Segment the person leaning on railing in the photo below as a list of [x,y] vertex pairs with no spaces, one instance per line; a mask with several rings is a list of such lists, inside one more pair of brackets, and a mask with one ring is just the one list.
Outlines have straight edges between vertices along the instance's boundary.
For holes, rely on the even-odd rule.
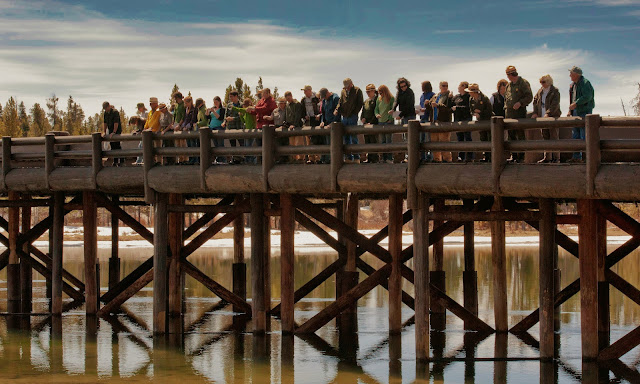
[[[321,88],[319,92],[322,103],[322,110],[320,127],[322,128],[326,126],[329,127],[334,122],[340,122],[340,115],[333,114],[335,111],[339,103],[339,98],[336,94],[329,92],[327,88]],[[322,154],[320,162],[323,164],[330,164],[330,156],[327,154]],[[323,136],[325,145],[330,145],[330,136]]]
[[[119,135],[122,133],[122,129],[120,125],[120,117],[119,113],[109,102],[105,101],[102,106],[104,110],[103,123],[103,133],[104,137],[110,137],[114,135],[114,134]],[[124,165],[124,158],[113,158],[113,166],[117,167],[123,165]],[[117,141],[111,141],[110,146],[111,150],[116,150],[121,149],[121,144]]]
[[[304,122],[304,107],[300,102],[294,99],[291,92],[287,91],[285,94],[285,98],[287,102],[285,117],[285,125],[291,130],[301,130]],[[295,136],[289,138],[289,144],[293,146],[303,146],[308,144],[305,136]],[[299,154],[294,156],[292,160],[296,163],[305,163],[305,156]]]
[[[441,81],[439,85],[440,92],[433,96],[428,107],[430,114],[431,123],[440,122],[450,123],[452,118],[453,95],[449,90],[447,81]],[[449,142],[451,136],[450,132],[431,132],[431,142]],[[436,162],[452,162],[452,152],[433,152],[434,160]]]
[[509,82],[505,79],[500,79],[497,84],[497,91],[491,95],[490,99],[493,109],[494,116],[498,116],[505,117],[505,107],[504,109],[505,100],[504,96],[506,92],[506,88]]
[[[202,98],[197,98],[195,105],[197,112],[197,121],[191,130],[191,132],[196,133],[198,132],[199,128],[207,127],[209,123],[209,118],[207,115],[207,110],[205,102]],[[199,139],[190,139],[187,143],[189,147],[194,147],[196,148],[200,146],[200,143]],[[193,165],[199,164],[199,156],[190,156],[189,159],[188,164]]]
[[[252,104],[253,100],[250,98],[245,98],[243,102],[243,108],[233,106],[232,110],[237,112],[242,120],[243,128],[250,131],[256,129],[256,115],[249,113],[253,108]],[[242,144],[246,147],[252,147],[255,139],[244,139]],[[248,155],[244,158],[245,163],[255,163],[257,157]]]
[[[314,128],[320,124],[321,118],[320,99],[313,91],[311,85],[306,85],[300,90],[304,91],[304,95],[301,99],[301,103],[304,108],[304,126],[308,126]],[[313,145],[321,145],[325,144],[324,137],[317,135],[313,135],[309,137],[309,142]],[[307,163],[319,163],[320,159],[319,155],[309,155],[308,158]]]
[[[220,131],[224,131],[223,124],[225,117],[225,110],[222,106],[222,102],[219,96],[215,96],[213,100],[213,107],[206,110],[206,115],[210,118],[209,127],[211,130]],[[224,139],[213,138],[214,147],[224,147]],[[216,163],[221,164],[226,164],[227,162],[226,157],[222,156],[218,156],[215,160]]]
[[[358,125],[358,116],[364,104],[363,94],[360,88],[355,86],[350,78],[345,78],[343,81],[343,89],[338,104],[333,112],[334,116],[342,116],[342,123],[345,127]],[[360,153],[350,153],[345,155],[345,162],[351,162],[360,163]],[[358,144],[358,140],[357,135],[344,134],[344,144]]]
[[[165,103],[161,103],[158,107],[158,111],[160,114],[159,122],[160,124],[160,135],[173,135],[173,115],[169,112],[167,107]],[[162,147],[174,147],[175,145],[174,140],[162,140]],[[175,159],[172,157],[164,157],[164,165],[172,165],[175,163]]]
[[[222,124],[222,128],[233,130],[241,130],[243,123],[239,113],[235,108],[240,108],[241,104],[239,98],[239,93],[236,91],[232,91],[228,94],[230,100],[225,109],[225,120]],[[244,139],[229,139],[229,143],[231,147],[244,147]],[[238,156],[232,156],[231,163],[236,164],[240,164],[242,161],[242,157]]]
[[[595,106],[594,95],[594,90],[590,82],[583,76],[583,72],[580,67],[574,66],[569,71],[572,82],[570,86],[570,103],[568,116],[576,116],[584,118],[587,114],[591,114]],[[572,139],[576,139],[585,140],[585,126],[580,127],[574,127],[572,131]],[[572,162],[582,162],[582,152],[575,152],[570,160]]]
[[[397,107],[400,112],[396,119],[401,121],[403,125],[416,118],[415,101],[415,96],[413,91],[411,88],[411,83],[406,78],[402,77],[397,80],[397,89],[396,100],[392,110],[395,111]],[[403,132],[403,141],[407,142],[407,135]],[[406,154],[403,162],[407,162],[407,158]]]
[[[174,133],[182,132],[179,127],[185,116],[186,112],[184,100],[182,93],[177,90],[172,96],[172,104],[170,109],[173,113],[174,120],[173,123],[173,127]],[[186,139],[174,140],[174,145],[177,147],[187,147]],[[186,156],[177,156],[177,162],[182,162],[186,160]]]
[[[393,117],[390,113],[395,102],[395,99],[386,85],[381,85],[378,89],[379,96],[377,97],[375,112],[379,125],[394,125],[394,121]],[[387,144],[392,143],[392,133],[384,133],[379,135],[380,137],[380,143]],[[382,154],[383,161],[386,163],[393,163],[393,155],[389,151]]]
[[[505,94],[505,117],[515,119],[522,118],[526,118],[527,112],[525,107],[533,101],[533,96],[529,82],[523,78],[519,76],[515,66],[508,66],[506,69],[506,74],[509,80]],[[509,129],[508,134],[509,140],[526,140],[524,129]],[[512,153],[511,158],[507,161],[514,162],[524,162],[524,152]]]
[[[549,74],[543,76],[539,79],[541,86],[534,97],[533,102],[533,111],[532,118],[545,117],[552,117],[556,118],[561,116],[560,103],[561,96],[559,91],[553,84],[553,79]],[[559,128],[542,128],[541,133],[544,140],[559,140]],[[549,152],[545,151],[543,159],[539,160],[537,163],[560,162],[560,152]]]
[[[458,85],[458,94],[454,96],[452,110],[454,113],[454,121],[459,122],[467,122],[472,120],[472,116],[469,105],[470,97],[469,93],[465,90],[469,87],[469,82],[463,81]],[[473,160],[473,152],[459,152],[457,160],[460,162],[468,162]],[[471,132],[456,132],[457,141],[460,142],[468,141],[468,142],[472,141]]]
[[[428,123],[430,120],[430,110],[426,106],[430,101],[435,94],[433,91],[431,81],[423,81],[421,84],[422,90],[422,94],[420,98],[420,111],[422,114],[420,121],[422,123]],[[422,164],[433,161],[433,154],[429,151],[424,151],[420,150],[421,154],[420,160]],[[420,143],[425,143],[431,141],[430,132],[420,132]]]
[[[478,84],[470,84],[466,90],[470,96],[470,109],[477,121],[490,121],[492,116],[494,115],[493,108],[489,98],[480,91]],[[484,142],[491,142],[491,130],[484,130],[479,132],[480,140]],[[485,162],[491,161],[491,152],[484,152],[482,161]]]
[[[378,120],[375,113],[378,96],[376,88],[374,84],[368,84],[366,87],[366,92],[368,96],[367,100],[364,101],[361,117],[361,122],[364,124],[369,124],[378,125]],[[365,144],[378,144],[378,135],[374,134],[365,134],[364,136]],[[366,163],[379,163],[379,155],[376,153],[368,153]]]
[[[283,96],[277,99],[277,108],[273,110],[270,116],[265,116],[264,119],[270,121],[275,128],[279,128],[284,131],[289,127],[285,126],[286,112],[286,100]],[[279,137],[275,139],[278,146],[289,146],[289,137]],[[284,163],[288,162],[288,156],[280,156],[277,161],[277,163]]]

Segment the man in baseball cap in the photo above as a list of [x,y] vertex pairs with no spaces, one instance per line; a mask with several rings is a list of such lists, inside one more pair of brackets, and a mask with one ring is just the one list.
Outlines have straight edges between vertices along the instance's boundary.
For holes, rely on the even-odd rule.
[[[506,89],[505,98],[505,117],[517,119],[520,118],[526,118],[526,112],[527,105],[533,101],[533,96],[529,82],[523,78],[519,76],[516,68],[510,65],[506,68],[505,72],[509,81]],[[525,134],[523,129],[509,129],[508,134],[509,140],[525,140]],[[519,162],[524,162],[524,151],[517,153],[512,153],[511,157],[508,161]]]
[[[583,71],[579,66],[574,66],[569,69],[569,75],[572,82],[570,86],[570,103],[568,116],[576,116],[584,118],[587,114],[591,114],[595,106],[594,95],[594,90],[591,84],[583,75]],[[572,139],[576,139],[585,140],[585,126],[580,127],[574,127],[572,130]],[[575,152],[569,162],[582,162],[582,152]]]

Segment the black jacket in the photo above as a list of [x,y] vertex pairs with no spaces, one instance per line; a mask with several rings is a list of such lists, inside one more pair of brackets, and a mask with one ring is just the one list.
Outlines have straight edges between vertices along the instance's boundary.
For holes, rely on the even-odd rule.
[[470,96],[467,92],[462,94],[458,94],[454,96],[453,101],[454,105],[456,108],[454,112],[454,121],[458,122],[459,121],[468,121],[472,120],[472,115],[470,109]]
[[396,96],[396,100],[394,105],[392,109],[394,111],[399,108],[401,118],[413,119],[416,115],[415,110],[415,97],[413,92],[410,87],[406,89],[408,90],[404,91],[399,90]]

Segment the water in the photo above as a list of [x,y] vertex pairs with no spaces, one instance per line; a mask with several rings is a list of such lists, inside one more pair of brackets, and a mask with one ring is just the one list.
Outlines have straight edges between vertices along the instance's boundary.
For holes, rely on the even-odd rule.
[[[15,320],[0,318],[0,382],[25,383],[46,381],[52,383],[111,381],[150,382],[294,383],[416,383],[416,370],[412,310],[403,306],[402,318],[407,324],[400,336],[389,338],[387,292],[378,286],[358,302],[358,337],[340,340],[333,321],[310,337],[282,337],[277,319],[271,320],[272,332],[262,337],[232,330],[251,330],[251,323],[232,313],[230,305],[220,309],[218,298],[188,276],[186,283],[186,315],[184,319],[185,335],[175,334],[166,339],[154,339],[149,331],[152,323],[152,292],[149,286],[124,304],[124,313],[115,317],[87,323],[82,306],[66,313],[59,322],[43,317],[31,317],[31,331],[9,331]],[[535,360],[539,355],[530,338],[522,340],[514,336],[479,338],[462,330],[462,322],[448,312],[446,332],[434,331],[431,336],[432,355],[456,358],[432,363],[418,370],[427,374],[431,382],[477,382],[537,383],[542,375],[558,383],[579,383],[583,373],[580,346],[579,294],[562,305],[562,326],[559,338],[560,362],[547,365]],[[507,272],[510,314],[509,322],[512,326],[538,306],[538,260],[536,247],[508,247]],[[226,287],[231,287],[232,250],[228,249],[204,248],[189,258],[192,263]],[[636,327],[640,319],[640,308],[613,288],[611,292],[611,340],[615,340]],[[480,316],[486,323],[493,324],[490,246],[477,246],[476,251]],[[300,286],[336,259],[335,253],[307,249],[296,255],[296,287]],[[330,303],[335,294],[335,282],[331,278],[296,306],[296,321],[299,325]],[[463,256],[461,247],[445,247],[446,290],[451,297],[462,303],[462,278]],[[122,274],[130,272],[152,254],[152,248],[125,249],[121,250]],[[640,285],[639,256],[637,251],[612,269],[636,286]],[[621,359],[632,371],[618,365],[614,370],[629,380],[620,379],[609,372],[610,382],[634,382],[633,372],[640,361],[640,349],[636,348]],[[572,256],[561,251],[559,263],[564,287],[578,277],[578,261]],[[83,279],[82,247],[67,247],[64,268]],[[47,311],[43,277],[34,273],[34,312]],[[271,260],[273,306],[279,298],[279,259],[277,253]],[[102,286],[106,292],[109,249],[100,250]],[[482,359],[505,355],[518,361],[487,361]],[[6,272],[0,274],[0,290],[6,291]],[[6,293],[0,295],[0,311],[6,311]],[[382,264],[365,255],[365,260],[377,268]],[[538,326],[529,330],[532,339],[538,339]],[[413,295],[413,286],[405,282],[404,290]]]

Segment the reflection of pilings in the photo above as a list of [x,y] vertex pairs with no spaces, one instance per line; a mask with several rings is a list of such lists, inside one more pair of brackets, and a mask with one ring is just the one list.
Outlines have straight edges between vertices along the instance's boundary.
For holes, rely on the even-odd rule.
[[85,375],[90,377],[97,376],[98,368],[98,350],[97,335],[99,322],[99,318],[96,316],[86,316],[85,327]]
[[253,383],[271,383],[270,350],[270,335],[262,333],[254,333],[252,337],[253,339],[252,360],[252,370],[251,374]]
[[389,383],[402,382],[402,364],[401,360],[402,354],[401,333],[391,333],[389,340]]
[[62,328],[62,316],[52,316],[51,319],[50,348],[49,352],[50,364],[50,373],[63,372],[63,357]]
[[[496,333],[495,336],[494,354],[495,358],[507,358],[508,338],[508,333]],[[507,360],[496,360],[494,363],[494,383],[507,383]]]
[[280,375],[281,383],[284,384],[294,383],[294,336],[291,334],[283,334],[281,337],[281,360]]
[[234,368],[234,373],[233,382],[242,383],[246,382],[245,375],[246,377],[245,360],[245,336],[244,331],[246,330],[247,316],[245,315],[238,316],[234,316],[233,323],[235,331],[233,335],[234,340],[233,344]]

